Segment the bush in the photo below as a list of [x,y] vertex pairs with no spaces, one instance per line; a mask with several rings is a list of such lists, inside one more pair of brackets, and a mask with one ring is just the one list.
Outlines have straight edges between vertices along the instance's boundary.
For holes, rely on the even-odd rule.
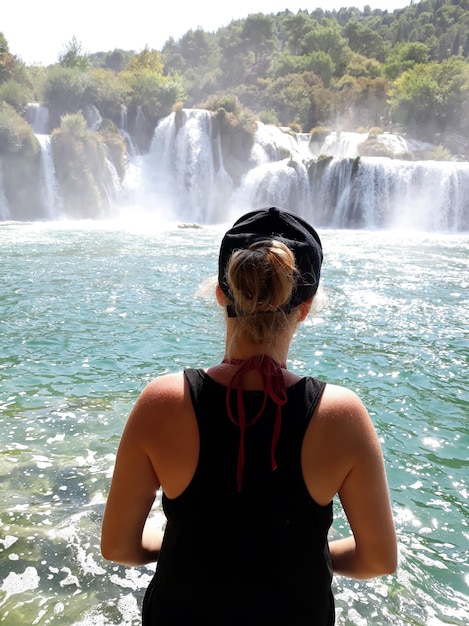
[[452,155],[450,150],[444,146],[442,145],[437,145],[433,151],[432,155],[432,159],[436,161],[451,161],[452,159]]
[[0,154],[3,164],[3,175],[4,191],[10,211],[11,218],[18,220],[30,220],[42,215],[45,208],[41,205],[40,148],[39,143],[28,123],[8,103],[0,103]]
[[255,134],[257,127],[257,118],[251,110],[241,104],[237,96],[224,94],[220,96],[213,96],[199,107],[216,112],[217,119],[221,127],[229,127],[242,130],[250,134]]
[[368,139],[358,145],[358,152],[360,156],[379,157],[385,157],[394,158],[395,156],[392,150],[375,138],[377,137],[370,135]]
[[316,142],[317,143],[323,143],[327,137],[331,133],[330,129],[322,126],[314,127],[310,132],[310,143]]
[[0,85],[0,101],[4,101],[13,107],[18,113],[22,114],[25,112],[27,105],[32,99],[31,89],[27,86],[14,80],[10,80]]
[[127,146],[125,141],[118,129],[111,120],[104,120],[98,133],[103,137],[108,153],[109,157],[115,168],[121,181],[124,177],[127,163]]
[[292,133],[301,133],[302,131],[301,125],[295,122],[292,122],[288,124],[288,127]]
[[107,204],[108,200],[106,185],[108,181],[108,168],[106,162],[106,151],[104,140],[98,134],[88,130],[86,121],[82,113],[63,116],[61,123],[61,127],[52,133],[52,142],[55,168],[59,187],[66,212],[73,217],[84,218],[92,218],[100,215]]
[[278,126],[279,125],[279,121],[276,112],[272,109],[267,109],[269,110],[264,110],[259,113],[259,119],[262,123],[272,125]]
[[383,129],[380,127],[373,127],[369,129],[369,138],[372,138],[384,133]]
[[0,102],[0,155],[15,154],[21,154],[24,156],[36,156],[40,150],[39,144],[30,126],[17,112],[10,104]]
[[79,112],[87,103],[86,92],[90,84],[90,74],[75,68],[56,66],[50,70],[44,84],[44,99],[49,111],[51,128],[59,128],[62,116]]

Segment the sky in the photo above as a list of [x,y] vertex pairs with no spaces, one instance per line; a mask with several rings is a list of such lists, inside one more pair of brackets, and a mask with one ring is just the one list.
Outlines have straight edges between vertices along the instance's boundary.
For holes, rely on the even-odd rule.
[[288,0],[235,0],[228,2],[221,0],[133,0],[125,3],[120,0],[82,0],[72,3],[65,0],[0,0],[0,30],[7,40],[10,52],[18,57],[28,65],[37,64],[49,65],[56,62],[74,36],[85,54],[103,51],[111,51],[117,48],[139,52],[147,46],[160,51],[169,37],[178,39],[189,30],[200,28],[211,33],[235,19],[242,19],[254,13],[274,14],[287,9],[295,13],[299,10],[311,11],[317,8],[333,10],[343,7],[356,7],[361,10],[366,6],[391,11],[408,6],[412,0],[304,0],[299,2]]

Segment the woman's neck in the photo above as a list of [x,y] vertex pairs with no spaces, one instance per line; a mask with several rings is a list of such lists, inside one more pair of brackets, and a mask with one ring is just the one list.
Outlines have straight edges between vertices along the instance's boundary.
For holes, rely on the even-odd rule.
[[267,356],[279,364],[285,364],[287,360],[290,344],[290,340],[279,340],[272,344],[263,343],[255,344],[239,339],[232,340],[228,334],[226,342],[224,361],[244,361],[253,357],[262,355]]

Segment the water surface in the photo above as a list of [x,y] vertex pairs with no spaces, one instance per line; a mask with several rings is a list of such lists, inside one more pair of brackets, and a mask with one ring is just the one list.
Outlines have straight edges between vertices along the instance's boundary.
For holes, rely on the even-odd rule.
[[[156,375],[189,367],[206,367],[223,358],[223,319],[214,301],[194,295],[202,281],[216,273],[217,252],[223,228],[183,229],[157,222],[143,224],[135,223],[1,223],[2,277],[0,285],[0,491],[0,623],[10,626],[29,624],[106,625],[138,626],[140,601],[155,567],[131,569],[104,562],[99,553],[100,523],[119,438],[127,415],[143,386]],[[312,374],[356,390],[368,407],[383,445],[400,547],[400,566],[397,574],[372,581],[334,580],[338,626],[468,625],[469,621],[469,538],[468,311],[467,302],[469,237],[461,235],[326,230],[321,232],[325,250],[323,281],[328,298],[325,308],[301,328],[291,350],[289,367],[298,373]],[[346,533],[346,524],[337,505],[333,534]],[[158,524],[163,522],[158,500],[155,511]]]

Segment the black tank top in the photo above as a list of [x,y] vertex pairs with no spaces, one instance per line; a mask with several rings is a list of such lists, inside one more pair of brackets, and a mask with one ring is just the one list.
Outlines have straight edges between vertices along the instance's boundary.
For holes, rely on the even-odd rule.
[[[143,606],[143,626],[332,626],[335,620],[334,602],[331,590],[332,572],[327,537],[332,520],[332,503],[321,507],[310,496],[304,483],[301,467],[301,446],[306,429],[326,384],[313,378],[304,378],[287,389],[287,402],[282,408],[282,424],[276,452],[277,470],[271,468],[271,442],[277,406],[269,400],[261,418],[246,429],[244,446],[245,454],[242,491],[238,493],[236,475],[240,429],[228,419],[226,408],[226,387],[214,381],[202,370],[185,370],[199,429],[200,447],[198,464],[192,481],[180,496],[171,500],[163,494],[162,502],[167,521],[163,543],[155,574],[145,596]],[[262,402],[263,392],[243,392],[246,416],[255,414]]]

